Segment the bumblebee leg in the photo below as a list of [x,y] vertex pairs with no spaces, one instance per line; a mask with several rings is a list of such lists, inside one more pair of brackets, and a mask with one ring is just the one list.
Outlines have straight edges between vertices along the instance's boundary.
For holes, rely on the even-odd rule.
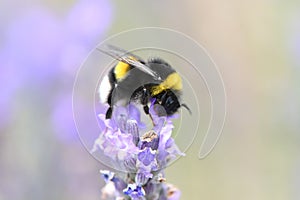
[[143,107],[145,114],[147,114],[148,116],[149,112],[148,102],[149,100],[149,92],[144,86],[142,95],[141,99],[141,103],[143,106]]
[[112,110],[113,112],[112,105],[112,99],[113,91],[115,87],[112,87],[107,98],[107,103],[108,103],[110,107],[108,109],[106,113],[106,119],[110,119],[112,116]]
[[149,113],[149,109],[148,105],[144,105],[143,110],[144,108],[144,112],[148,115]]
[[109,108],[106,113],[106,119],[110,119],[112,115],[112,107],[109,107]]

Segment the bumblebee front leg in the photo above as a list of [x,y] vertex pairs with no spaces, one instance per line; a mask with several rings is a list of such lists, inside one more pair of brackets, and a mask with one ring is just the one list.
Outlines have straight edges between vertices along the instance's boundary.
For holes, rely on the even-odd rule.
[[149,108],[148,104],[149,100],[149,91],[144,87],[143,86],[143,90],[141,98],[141,103],[143,106],[144,111],[148,116],[149,112]]
[[149,113],[149,106],[148,105],[144,105],[143,107],[144,111],[148,116]]
[[110,119],[112,116],[113,109],[112,106],[112,94],[113,90],[112,88],[107,99],[107,103],[109,104],[109,107],[107,111],[106,112],[106,119]]
[[110,119],[112,115],[112,107],[109,107],[106,113],[106,119]]

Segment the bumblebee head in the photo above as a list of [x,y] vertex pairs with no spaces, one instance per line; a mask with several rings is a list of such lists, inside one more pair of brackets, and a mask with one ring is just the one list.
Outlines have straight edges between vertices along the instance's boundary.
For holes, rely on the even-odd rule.
[[170,116],[168,115],[173,115],[180,107],[180,105],[179,100],[174,92],[169,89],[165,90],[164,90],[157,94],[152,97],[155,99],[154,104],[158,104],[162,106],[164,108],[160,110],[159,113],[160,116],[165,115]]
[[191,111],[189,108],[186,104],[180,104],[178,93],[168,89],[169,90],[165,90],[154,96],[153,97],[154,100],[152,101],[155,106],[156,104],[160,105],[160,106],[156,108],[156,111],[159,116],[170,116],[176,113],[180,107],[182,107],[186,108],[189,112],[191,115]]

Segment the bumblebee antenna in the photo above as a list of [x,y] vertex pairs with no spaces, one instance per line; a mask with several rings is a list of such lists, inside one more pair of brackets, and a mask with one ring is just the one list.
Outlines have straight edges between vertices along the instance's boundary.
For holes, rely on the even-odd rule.
[[181,103],[181,106],[188,110],[191,116],[192,114],[192,113],[190,109],[187,105],[183,103],[182,105]]
[[127,51],[115,46],[111,45],[105,45],[105,49],[102,49],[98,47],[96,49],[101,52],[107,55],[112,57],[117,60],[128,64],[134,66],[148,74],[158,79],[160,79],[156,72],[155,72],[147,66],[145,64],[141,63],[141,61],[144,62],[143,60],[135,55],[134,55]]

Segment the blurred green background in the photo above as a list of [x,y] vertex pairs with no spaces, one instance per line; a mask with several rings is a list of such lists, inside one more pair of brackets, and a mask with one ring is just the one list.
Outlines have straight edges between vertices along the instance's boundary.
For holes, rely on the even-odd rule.
[[174,29],[189,35],[205,47],[218,66],[224,80],[227,96],[227,118],[221,139],[211,155],[203,160],[197,158],[203,137],[197,137],[190,149],[186,152],[187,156],[180,159],[166,170],[167,180],[180,188],[182,192],[182,199],[196,200],[200,199],[229,200],[235,199],[252,200],[300,199],[300,132],[300,80],[300,1],[277,1],[255,0],[250,2],[213,0],[209,1],[152,0],[114,1],[105,0],[57,1],[44,1],[32,0],[22,1],[0,1],[0,89],[0,200],[17,199],[69,199],[75,200],[90,199],[100,199],[102,187],[104,183],[99,174],[99,169],[105,168],[84,149],[76,133],[72,116],[72,89],[76,72],[89,51],[110,35],[132,28],[154,26]]

